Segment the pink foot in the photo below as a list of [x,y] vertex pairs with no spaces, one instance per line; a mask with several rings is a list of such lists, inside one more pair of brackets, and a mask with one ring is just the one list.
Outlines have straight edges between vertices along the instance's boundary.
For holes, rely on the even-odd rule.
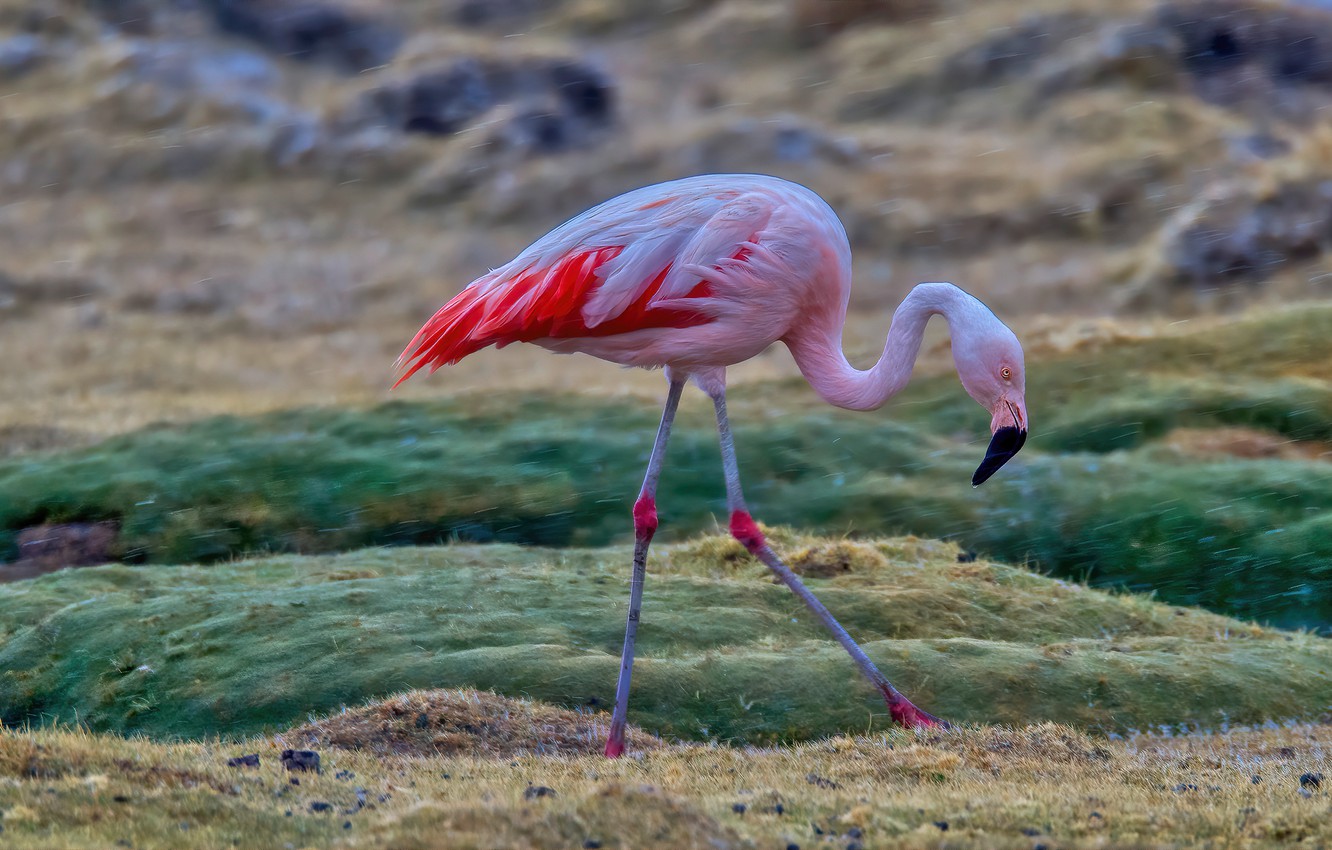
[[604,752],[605,758],[618,758],[623,755],[625,747],[622,739],[618,740],[613,737],[607,742]]
[[950,729],[951,725],[945,721],[921,710],[904,697],[895,697],[885,691],[884,696],[892,717],[897,724],[910,729],[925,729],[929,728],[944,729]]

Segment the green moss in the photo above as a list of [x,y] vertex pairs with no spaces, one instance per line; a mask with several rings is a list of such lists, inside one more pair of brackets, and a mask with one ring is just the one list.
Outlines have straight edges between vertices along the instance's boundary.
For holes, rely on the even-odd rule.
[[[107,567],[73,571],[0,588],[0,620],[11,625],[0,645],[0,715],[6,724],[78,720],[100,730],[174,736],[245,735],[406,687],[470,686],[572,706],[609,704],[613,694],[626,598],[627,550],[546,550],[506,546],[455,546],[438,549],[371,550],[332,557],[280,557],[202,567]],[[1112,730],[1181,723],[1206,725],[1318,714],[1332,704],[1332,643],[1311,636],[1269,631],[1201,611],[1171,608],[1138,596],[1112,595],[988,562],[958,563],[954,546],[910,539],[857,543],[859,554],[837,578],[811,580],[818,593],[901,689],[953,720],[1017,723],[1046,719]],[[808,738],[885,724],[884,705],[790,593],[750,562],[730,562],[718,537],[659,552],[650,569],[633,698],[633,717],[649,730],[683,738],[757,742]],[[845,544],[778,532],[808,552],[837,553]]]
[[[1332,308],[1308,308],[1240,322],[1203,334],[1120,343],[1036,363],[1031,368],[1032,436],[1020,457],[980,490],[969,487],[970,472],[984,448],[942,435],[985,434],[985,415],[949,377],[919,380],[885,415],[840,411],[814,404],[808,391],[775,394],[771,386],[742,387],[734,396],[737,441],[750,505],[763,520],[834,534],[877,535],[907,532],[954,540],[966,548],[1102,586],[1155,591],[1164,600],[1292,626],[1332,626],[1332,555],[1320,532],[1332,514],[1332,466],[1278,459],[1192,458],[1157,445],[1154,439],[1179,427],[1246,426],[1294,440],[1332,440],[1332,391],[1311,339],[1332,335]],[[328,552],[370,545],[497,541],[542,545],[601,545],[629,537],[628,515],[656,425],[652,405],[600,399],[500,394],[425,404],[390,404],[367,410],[294,410],[246,419],[227,417],[133,433],[81,451],[13,459],[0,464],[0,553],[13,554],[17,530],[40,521],[112,519],[120,523],[120,556],[128,562],[211,562],[254,552]],[[658,499],[663,541],[715,527],[726,511],[711,411],[691,396],[676,429]]]

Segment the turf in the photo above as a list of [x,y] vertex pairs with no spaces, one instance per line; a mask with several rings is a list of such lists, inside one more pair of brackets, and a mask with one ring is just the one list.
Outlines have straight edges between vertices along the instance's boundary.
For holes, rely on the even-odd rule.
[[[414,687],[480,687],[570,707],[607,707],[613,694],[626,598],[626,551],[461,546],[381,549],[328,557],[283,557],[199,567],[103,567],[68,572],[0,587],[0,622],[6,623],[0,654],[0,700],[5,724],[80,722],[95,730],[169,737],[242,736],[282,727],[309,714]],[[1181,724],[1206,727],[1316,716],[1332,707],[1332,643],[1310,635],[1269,630],[1200,611],[1166,606],[1141,596],[1112,595],[985,561],[959,563],[955,546],[906,538],[855,544],[777,533],[775,540],[807,574],[836,573],[809,581],[897,685],[928,708],[956,721],[1018,723],[1044,719],[1114,732]],[[648,731],[672,738],[758,743],[800,740],[886,725],[884,704],[786,589],[776,585],[727,538],[709,537],[662,551],[652,566],[630,717]]]

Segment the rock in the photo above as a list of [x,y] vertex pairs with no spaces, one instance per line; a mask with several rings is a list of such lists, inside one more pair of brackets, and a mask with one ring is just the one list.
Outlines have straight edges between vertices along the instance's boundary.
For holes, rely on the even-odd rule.
[[93,280],[77,277],[41,277],[22,279],[0,270],[0,318],[10,318],[23,315],[35,309],[67,305],[71,302],[85,302],[101,294],[103,288]]
[[932,16],[938,9],[938,0],[795,0],[790,9],[791,22],[794,33],[801,41],[811,44],[821,43],[849,28],[881,24],[897,24],[914,21]]
[[1332,104],[1332,15],[1325,10],[1276,3],[1260,4],[1198,0],[1164,5],[1156,17],[1158,25],[1171,31],[1180,44],[1178,61],[1194,78],[1196,94],[1212,103],[1243,111],[1257,118],[1281,118],[1305,124]]
[[11,81],[15,80],[40,66],[49,56],[49,51],[44,41],[35,35],[25,33],[21,33],[0,41],[0,79]]
[[249,754],[230,758],[225,763],[230,767],[256,767],[260,766],[260,758],[258,754]]
[[810,784],[820,788],[831,789],[836,789],[840,787],[838,783],[814,773],[809,773],[805,780]]
[[541,13],[549,11],[553,3],[546,0],[455,0],[449,15],[455,22],[462,26],[480,28],[501,25],[506,27],[529,24]]
[[288,771],[295,772],[299,771],[304,772],[312,771],[321,774],[320,757],[317,752],[308,750],[296,750],[288,749],[282,751],[280,758],[283,765]]
[[402,132],[443,136],[463,131],[502,104],[512,104],[509,115],[493,122],[492,142],[506,149],[517,149],[531,153],[552,153],[591,143],[598,131],[612,124],[615,112],[614,88],[604,74],[588,65],[571,60],[505,60],[467,57],[448,64],[428,68],[402,80],[388,82],[359,96],[344,115],[342,124],[355,128],[378,125]]
[[1301,181],[1280,187],[1268,197],[1257,201],[1243,194],[1219,199],[1206,207],[1186,226],[1179,229],[1165,246],[1165,258],[1177,281],[1203,288],[1229,283],[1258,283],[1273,275],[1288,263],[1313,260],[1332,248],[1332,181],[1311,184]]
[[312,801],[309,806],[310,810],[315,813],[322,813],[331,811],[333,808],[332,804],[322,801]]
[[525,800],[531,800],[546,797],[552,797],[556,796],[556,791],[550,787],[544,786],[529,786],[525,790],[523,795]]
[[1320,773],[1305,773],[1300,776],[1299,781],[1301,788],[1316,789],[1320,789],[1324,778],[1324,774]]
[[388,64],[403,42],[403,35],[385,21],[334,4],[309,0],[206,0],[217,24],[224,31],[247,38],[280,55],[299,60],[317,62],[348,73],[357,73]]

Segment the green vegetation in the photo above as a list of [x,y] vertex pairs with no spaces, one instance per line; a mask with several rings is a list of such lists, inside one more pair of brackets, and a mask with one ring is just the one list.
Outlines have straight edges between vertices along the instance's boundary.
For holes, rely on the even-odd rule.
[[[1032,368],[1029,393],[1035,433],[1021,456],[983,489],[967,486],[982,443],[963,444],[944,435],[984,436],[984,415],[949,376],[921,379],[884,414],[855,414],[825,407],[803,388],[742,387],[736,394],[737,439],[751,504],[762,519],[828,533],[883,534],[907,532],[951,539],[970,549],[1097,585],[1157,592],[1161,599],[1290,626],[1327,627],[1332,618],[1332,466],[1303,458],[1195,456],[1159,442],[1177,429],[1242,426],[1288,442],[1332,440],[1332,393],[1315,337],[1332,338],[1332,307],[1279,313],[1194,335],[1125,342],[1043,360]],[[120,523],[119,555],[128,561],[206,562],[258,551],[328,552],[370,545],[432,543],[454,539],[552,545],[602,545],[626,537],[628,511],[654,431],[656,412],[648,403],[531,394],[425,403],[393,403],[366,410],[308,409],[150,428],[73,452],[19,457],[0,464],[0,550],[13,554],[16,531],[39,522],[112,519]],[[686,405],[659,498],[665,536],[710,529],[725,509],[714,433],[704,404]]]
[[[167,736],[246,735],[286,725],[310,713],[413,687],[476,687],[568,706],[607,706],[612,698],[626,599],[626,553],[621,550],[546,550],[508,546],[456,546],[432,549],[393,548],[326,557],[282,557],[201,567],[106,567],[72,571],[1,587],[0,701],[5,724],[79,721],[96,730]],[[1332,705],[1332,643],[1312,636],[1265,630],[1201,611],[1170,608],[1140,596],[1110,595],[1006,566],[958,562],[955,546],[912,539],[834,543],[777,532],[776,543],[810,576],[818,593],[898,685],[933,711],[957,721],[1017,723],[1050,720],[1113,731],[1181,724],[1206,726],[1315,715]],[[652,566],[631,715],[646,730],[684,739],[760,742],[800,740],[886,725],[884,704],[787,590],[774,582],[727,537],[711,537],[665,550]]]

